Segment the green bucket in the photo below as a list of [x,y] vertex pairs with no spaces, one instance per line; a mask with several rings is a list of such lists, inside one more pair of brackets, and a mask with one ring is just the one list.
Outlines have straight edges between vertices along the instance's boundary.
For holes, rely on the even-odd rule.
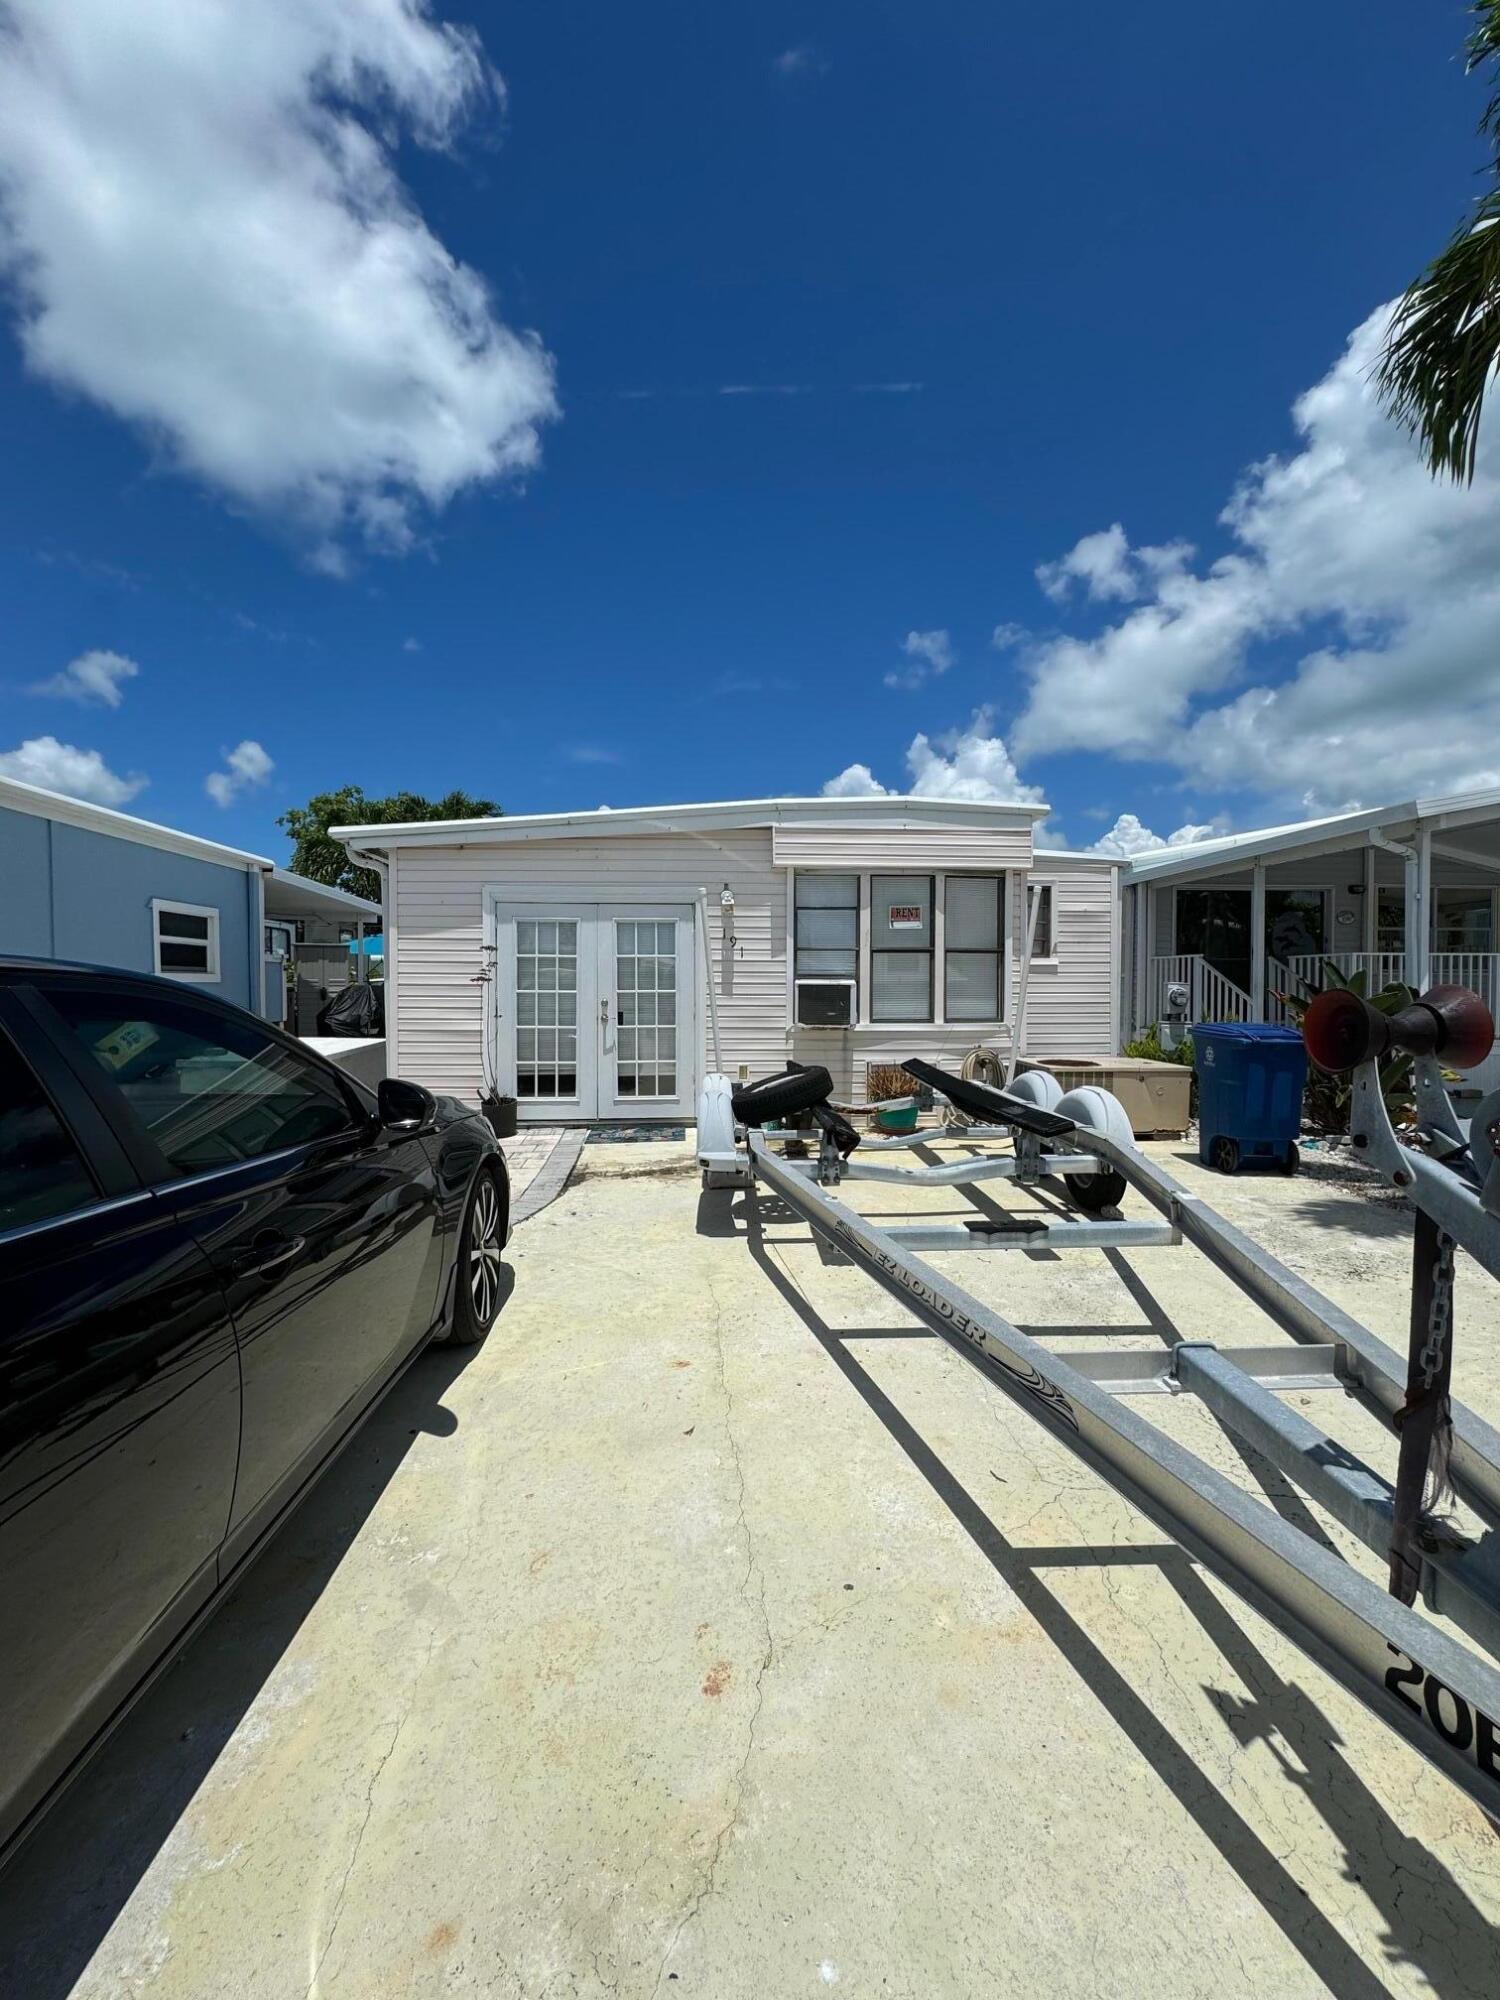
[[876,1111],[876,1121],[879,1129],[893,1135],[914,1133],[918,1126],[918,1108],[914,1103],[906,1106]]

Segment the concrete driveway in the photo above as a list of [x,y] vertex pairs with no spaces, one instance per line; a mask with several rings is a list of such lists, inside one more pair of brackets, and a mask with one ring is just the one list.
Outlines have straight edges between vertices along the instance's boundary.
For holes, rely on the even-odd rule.
[[[163,1679],[0,1883],[0,1990],[33,2000],[438,1996],[951,1996],[1486,1996],[1500,1984],[1500,1840],[1466,1801],[867,1280],[769,1210],[751,1230],[744,1198],[701,1197],[684,1147],[589,1148],[584,1177],[516,1236],[514,1294],[482,1351],[424,1356],[205,1633]],[[1198,1255],[1185,1249],[966,1259],[959,1279],[1050,1342],[1275,1337]],[[1316,1165],[1303,1181],[1212,1182],[1212,1198],[1400,1345],[1409,1219]],[[1460,1272],[1458,1379],[1466,1399],[1500,1417],[1500,1289],[1468,1267]],[[1160,1420],[1299,1520],[1303,1505],[1194,1409],[1171,1402]],[[1355,1405],[1316,1413],[1379,1463],[1390,1452]],[[913,1206],[888,1188],[860,1189],[872,1214]],[[961,1211],[953,1191],[923,1198],[924,1213]]]

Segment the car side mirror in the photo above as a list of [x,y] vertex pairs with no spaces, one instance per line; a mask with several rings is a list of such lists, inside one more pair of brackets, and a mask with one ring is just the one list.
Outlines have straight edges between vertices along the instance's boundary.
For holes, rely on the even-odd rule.
[[381,1080],[376,1091],[380,1121],[387,1130],[407,1135],[421,1134],[432,1129],[436,1118],[436,1101],[433,1094],[420,1085],[397,1078],[388,1077]]

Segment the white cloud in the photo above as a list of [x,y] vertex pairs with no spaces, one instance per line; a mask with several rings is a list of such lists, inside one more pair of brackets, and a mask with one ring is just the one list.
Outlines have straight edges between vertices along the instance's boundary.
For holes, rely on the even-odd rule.
[[1119,814],[1114,824],[1088,851],[1103,855],[1127,858],[1148,852],[1191,845],[1214,837],[1225,830],[1222,824],[1184,824],[1167,836],[1161,836],[1148,829],[1134,813]]
[[876,779],[867,764],[853,763],[824,783],[821,795],[829,797],[887,796],[887,788]]
[[445,149],[471,116],[493,116],[502,89],[472,31],[431,21],[421,0],[255,0],[252,32],[237,0],[7,0],[0,40],[1,260],[10,267],[26,361],[37,375],[89,398],[142,431],[162,459],[263,515],[294,524],[333,573],[347,541],[397,553],[411,542],[422,516],[470,485],[524,472],[538,459],[538,425],[556,414],[550,360],[537,341],[500,323],[484,281],[432,235],[392,167],[398,141]]
[[[1022,780],[1002,737],[994,733],[992,711],[980,707],[965,729],[951,731],[933,738],[918,732],[906,751],[910,795],[963,801],[1040,804],[1044,802],[1043,790]],[[893,796],[865,764],[855,762],[823,785],[825,797]]]
[[205,778],[205,789],[213,801],[221,807],[229,807],[243,790],[265,784],[275,767],[272,759],[260,743],[252,739],[244,739],[232,750],[225,752],[226,770],[212,772]]
[[402,650],[409,654],[420,653],[423,649],[421,641],[414,637],[408,637],[403,641]]
[[123,776],[111,771],[98,751],[81,749],[49,735],[26,740],[15,749],[0,754],[0,777],[13,779],[109,807],[121,807],[145,787],[149,780],[142,774]]
[[909,690],[919,688],[930,678],[946,673],[952,665],[954,656],[948,630],[939,628],[925,631],[910,630],[901,644],[901,651],[913,664],[906,669],[889,671],[884,677],[884,685]]
[[[1064,636],[1035,645],[1021,656],[1033,687],[1011,736],[1021,756],[1080,749],[1174,762],[1193,786],[1254,791],[1269,808],[1311,813],[1500,781],[1500,435],[1491,424],[1481,434],[1478,472],[1472,488],[1431,479],[1411,439],[1380,412],[1371,381],[1390,311],[1384,307],[1358,328],[1330,372],[1293,407],[1298,449],[1249,467],[1220,517],[1236,544],[1228,555],[1196,572],[1185,544],[1134,552],[1110,530],[1106,574],[1133,578],[1136,603],[1095,637]],[[1280,671],[1244,686],[1253,649],[1312,630],[1319,642]]]
[[84,704],[98,704],[117,709],[123,701],[123,683],[139,674],[139,665],[128,657],[109,650],[91,650],[76,657],[56,675],[33,685],[29,692],[55,696]]
[[1030,636],[1026,627],[1014,622],[1002,622],[994,627],[991,639],[991,646],[998,651],[1008,650],[1024,643]]

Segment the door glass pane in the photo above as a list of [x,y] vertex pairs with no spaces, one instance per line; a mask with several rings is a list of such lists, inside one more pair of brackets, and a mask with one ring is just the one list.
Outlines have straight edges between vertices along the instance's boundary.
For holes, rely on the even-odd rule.
[[1179,890],[1176,899],[1177,952],[1202,955],[1214,969],[1247,992],[1251,984],[1251,956],[1250,927],[1251,893],[1248,889]]
[[1405,905],[1404,888],[1384,886],[1377,891],[1377,950],[1382,953],[1399,953],[1405,950]]
[[931,1020],[931,952],[876,951],[872,955],[872,1018],[878,1021],[920,1022]]
[[621,1098],[642,1099],[676,1096],[675,1071],[677,970],[675,921],[616,922],[616,1014],[615,1045],[617,1093]]
[[517,1096],[531,1099],[576,1098],[577,921],[538,921],[517,922],[516,1001],[516,1036]]
[[1268,888],[1266,892],[1266,949],[1270,955],[1284,962],[1294,957],[1322,953],[1327,947],[1324,919],[1324,898],[1321,891],[1309,889],[1278,890]]
[[995,952],[956,952],[950,948],[945,954],[945,1016],[950,1021],[995,1020],[999,1018],[999,954]]
[[249,1021],[133,989],[74,990],[49,986],[47,997],[111,1085],[117,1088],[172,1168],[184,1173],[230,1164],[357,1129],[354,1112],[335,1081],[295,1049],[274,1040]]
[[5,1036],[0,1033],[0,1232],[66,1213],[95,1201],[97,1192],[86,1166],[30,1069]]

